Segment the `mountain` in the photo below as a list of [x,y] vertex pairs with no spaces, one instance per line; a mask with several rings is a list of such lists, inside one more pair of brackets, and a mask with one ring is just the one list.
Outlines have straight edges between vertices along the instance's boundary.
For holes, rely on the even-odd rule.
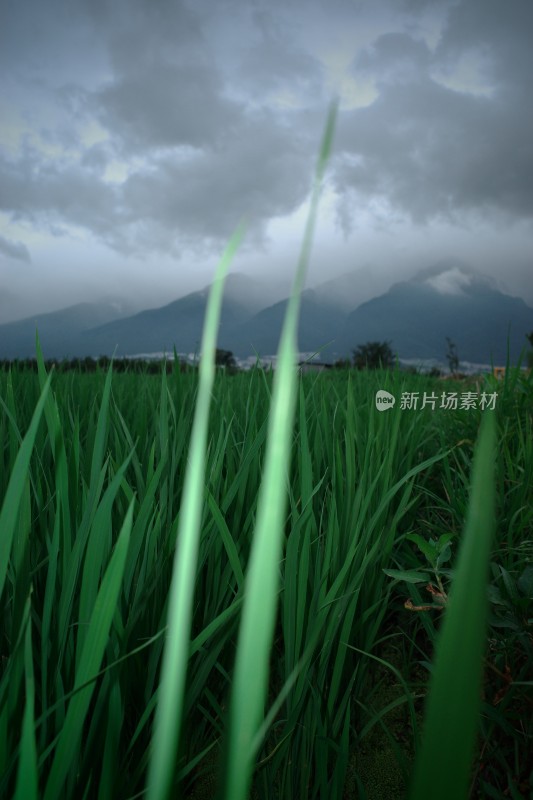
[[[18,358],[35,357],[35,331],[37,327],[45,358],[81,357],[117,354],[119,356],[163,351],[172,352],[174,344],[179,352],[193,352],[199,350],[207,299],[210,286],[198,291],[190,293],[162,307],[143,311],[133,314],[119,313],[116,303],[84,303],[51,313],[34,316],[12,323],[0,325],[0,358]],[[268,297],[274,297],[262,281],[240,273],[233,273],[227,276],[221,322],[220,333],[239,324],[269,303]]]
[[[287,297],[290,291],[290,281],[278,278],[269,281],[240,272],[232,272],[226,277],[224,292],[225,297],[239,303],[248,310],[250,314],[257,313],[263,309]],[[210,285],[203,287],[204,291],[209,291]]]
[[365,265],[349,272],[344,273],[313,286],[314,291],[320,296],[321,300],[326,302],[331,306],[336,306],[342,312],[347,314],[364,302],[384,292],[390,285],[390,279],[382,269],[378,270],[371,265]]
[[120,316],[121,312],[116,303],[103,302],[101,303],[81,303],[53,312],[32,316],[13,322],[0,325],[0,358],[8,359],[34,357],[36,330],[38,330],[40,342],[45,357],[82,355],[77,350],[79,338],[83,331],[108,322]]
[[[282,300],[266,308],[234,328],[220,333],[219,339],[221,347],[231,350],[239,357],[252,355],[256,351],[262,356],[275,354],[277,351],[288,300]],[[338,336],[343,322],[347,315],[334,303],[323,300],[317,290],[307,289],[302,292],[300,310],[298,341],[300,351],[310,352],[323,348],[321,358],[326,360],[331,352],[331,346],[323,347]]]
[[[339,276],[302,293],[298,342],[300,353],[321,350],[320,360],[330,361],[351,356],[357,346],[370,341],[390,341],[393,349],[403,359],[438,359],[445,363],[448,337],[455,343],[461,360],[477,363],[506,363],[508,329],[511,360],[516,361],[526,342],[525,334],[533,330],[533,310],[520,299],[505,294],[496,289],[491,281],[460,262],[441,262],[422,270],[412,280],[395,283],[386,292],[359,305],[348,313],[347,304],[368,287],[361,287],[361,271]],[[249,355],[255,350],[262,356],[276,354],[287,301],[284,300],[264,309],[234,330],[230,330],[222,345],[239,356]]]
[[[157,352],[172,353],[174,346],[179,353],[194,353],[200,350],[204,319],[210,285],[198,291],[192,292],[162,307],[140,312],[130,317],[112,322],[85,332],[79,340],[84,353],[111,355],[116,350],[117,356]],[[232,342],[238,342],[230,332],[237,331],[249,318],[261,313],[269,295],[269,287],[262,281],[242,273],[230,273],[226,279],[221,313],[218,342],[220,347],[225,347],[224,342],[230,337]],[[236,345],[233,352],[239,351]]]
[[[508,331],[511,360],[515,362],[526,343],[525,335],[533,331],[533,309],[518,298],[502,293],[491,282],[459,263],[437,264],[409,280],[396,283],[385,292],[353,308],[348,305],[359,292],[360,274],[344,275],[302,292],[298,336],[298,351],[307,353],[320,350],[320,360],[328,361],[351,356],[352,350],[369,341],[390,341],[393,351],[403,359],[446,359],[447,336],[455,343],[462,362],[506,364]],[[0,359],[34,356],[35,327],[38,327],[45,357],[61,357],[113,355],[121,356],[165,352],[193,353],[199,352],[209,286],[160,307],[121,317],[112,304],[82,304],[60,311],[0,326]],[[262,357],[274,355],[277,351],[287,304],[286,298],[265,306],[267,295],[264,284],[246,275],[234,274],[227,278],[217,346],[230,350],[239,358],[252,357],[256,351]]]
[[[209,288],[191,293],[160,308],[143,311],[132,316],[84,331],[79,339],[79,344],[84,354],[99,355],[110,355],[114,353],[119,356],[165,351],[172,354],[174,345],[179,353],[199,352]],[[241,323],[251,315],[248,304],[239,299],[233,299],[231,290],[223,299],[219,335]]]
[[460,360],[481,363],[506,364],[508,332],[511,361],[516,361],[526,342],[525,335],[533,330],[533,309],[525,304],[522,299],[507,295],[494,288],[490,283],[471,272],[455,267],[420,273],[413,280],[396,283],[384,294],[361,305],[349,314],[336,342],[336,351],[348,353],[359,345],[369,341],[390,341],[393,350],[402,358],[441,358],[444,362],[447,349],[446,336],[455,342]]

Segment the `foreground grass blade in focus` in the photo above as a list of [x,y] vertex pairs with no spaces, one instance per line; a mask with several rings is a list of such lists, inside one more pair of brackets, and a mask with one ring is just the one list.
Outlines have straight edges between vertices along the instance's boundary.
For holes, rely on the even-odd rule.
[[287,310],[280,342],[277,367],[274,379],[265,464],[258,502],[257,518],[245,587],[245,599],[240,628],[229,716],[229,740],[225,764],[224,793],[225,800],[244,800],[248,794],[252,778],[255,753],[253,745],[257,732],[263,720],[269,673],[269,660],[275,623],[286,498],[286,476],[289,465],[297,384],[295,361],[300,294],[304,284],[322,181],[332,144],[337,108],[336,103],[330,110],[317,167],[311,205],[293,289]]
[[211,394],[215,372],[215,349],[222,302],[224,279],[232,259],[244,235],[244,227],[242,223],[233,235],[218,266],[206,310],[199,375],[199,385],[190,445],[190,456],[185,479],[168,609],[168,633],[164,651],[148,778],[147,795],[149,800],[167,800],[172,784],[183,712],[194,590],[194,578],[196,574],[205,474],[205,461]]
[[473,463],[471,494],[463,540],[448,607],[436,648],[434,673],[430,685],[422,743],[416,761],[410,800],[451,800],[462,800],[467,797],[472,758],[478,721],[482,675],[482,659],[486,635],[487,595],[486,589],[489,561],[494,528],[495,487],[494,474],[495,450],[495,421],[493,413],[484,413]]

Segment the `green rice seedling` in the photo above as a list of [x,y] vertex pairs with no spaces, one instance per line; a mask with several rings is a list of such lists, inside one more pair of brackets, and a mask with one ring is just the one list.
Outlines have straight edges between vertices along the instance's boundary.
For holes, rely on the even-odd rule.
[[83,725],[94,689],[93,685],[84,686],[99,670],[106,646],[122,582],[132,524],[133,504],[131,504],[95,600],[83,647],[76,670],[75,689],[80,689],[70,701],[63,725],[55,749],[54,757],[44,794],[44,800],[52,800],[61,796],[64,783],[71,768],[72,761],[82,735]]
[[329,114],[318,162],[311,204],[298,268],[281,335],[277,369],[274,381],[266,455],[258,506],[256,527],[246,576],[245,593],[234,672],[229,719],[229,732],[224,781],[224,797],[228,800],[244,800],[248,794],[258,744],[256,738],[264,717],[264,705],[268,689],[269,658],[274,630],[277,601],[286,488],[285,477],[289,465],[291,432],[296,394],[295,354],[300,293],[303,288],[317,210],[322,180],[331,149],[337,108],[333,106]]
[[[171,792],[196,800],[215,796],[221,757],[227,756],[225,792],[231,775],[245,765],[246,775],[231,785],[256,800],[387,795],[387,787],[405,782],[419,723],[419,698],[427,693],[424,663],[447,613],[408,614],[389,575],[394,567],[420,571],[438,585],[435,568],[453,607],[456,552],[468,502],[473,446],[481,414],[446,416],[429,410],[377,412],[374,400],[377,389],[398,393],[428,389],[430,379],[394,371],[336,371],[298,376],[293,360],[288,385],[270,370],[212,375],[202,447],[195,449],[191,433],[201,394],[198,369],[123,372],[102,363],[94,373],[55,371],[51,385],[38,347],[38,374],[17,365],[0,375],[0,505],[12,500],[15,477],[21,481],[10,547],[5,552],[0,639],[0,796],[88,797],[111,800],[144,796],[163,740]],[[502,797],[525,785],[532,732],[525,713],[531,688],[528,675],[531,513],[531,386],[521,374],[508,383],[499,412],[496,494],[501,530],[492,556],[490,598],[492,611],[480,725],[480,759],[470,778],[475,793]],[[375,787],[360,756],[375,741],[387,743],[389,770],[398,762],[398,776]],[[192,466],[199,477],[194,490],[196,533],[184,543],[186,473]],[[178,649],[177,683],[164,665],[173,647]],[[268,495],[265,486],[274,452],[280,461]],[[41,407],[41,424],[30,428],[47,382],[51,386]],[[427,551],[429,568],[421,564],[416,544],[435,543]],[[287,415],[278,425],[274,404],[281,396]],[[177,575],[187,602],[174,605]],[[34,429],[33,447],[22,473],[21,462]],[[393,739],[399,719],[405,747]],[[275,529],[263,524],[271,504]],[[419,583],[406,585],[414,604]],[[402,642],[390,658],[392,640]],[[203,468],[193,461],[203,451]]]
[[0,529],[2,533],[0,540],[0,598],[3,591],[7,574],[8,561],[12,544],[29,468],[29,464],[37,432],[50,386],[51,377],[49,377],[44,387],[34,412],[30,426],[22,442],[15,459],[13,468],[0,513]]
[[148,778],[148,800],[163,800],[168,797],[173,783],[174,765],[182,719],[194,588],[204,479],[204,466],[210,397],[214,376],[214,354],[223,290],[223,281],[232,258],[242,238],[243,230],[241,225],[234,235],[220,262],[206,312],[206,320],[202,343],[202,358],[200,364],[200,383],[191,440],[190,461],[186,476],[174,566],[169,598],[169,630],[165,647],[160,686],[160,696],[154,726],[153,747]]
[[38,794],[38,777],[37,756],[34,725],[34,701],[35,693],[30,613],[31,603],[31,595],[28,599],[25,616],[26,620],[25,631],[25,708],[21,736],[21,744],[15,796],[15,800],[37,800]]
[[473,465],[472,488],[463,541],[442,630],[438,638],[434,670],[431,679],[421,746],[416,762],[410,796],[411,800],[421,800],[427,798],[467,798],[480,705],[483,651],[485,646],[487,607],[486,589],[488,566],[494,529],[494,485],[495,421],[493,413],[487,412],[483,418]]

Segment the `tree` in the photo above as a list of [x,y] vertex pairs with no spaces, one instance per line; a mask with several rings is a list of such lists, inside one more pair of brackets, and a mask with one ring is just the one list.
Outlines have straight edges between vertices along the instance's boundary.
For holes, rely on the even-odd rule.
[[232,372],[236,370],[237,366],[235,359],[232,352],[227,350],[217,348],[215,356],[215,364],[226,368]]
[[339,369],[349,369],[352,365],[350,359],[346,358],[347,359],[341,358],[334,362],[334,368]]
[[446,358],[448,362],[450,373],[455,374],[459,371],[459,359],[457,351],[457,347],[455,343],[448,337],[446,337],[446,340],[448,347]]
[[365,344],[358,346],[356,350],[353,350],[353,364],[358,369],[367,369],[392,368],[394,361],[394,355],[390,346],[390,342],[369,342]]

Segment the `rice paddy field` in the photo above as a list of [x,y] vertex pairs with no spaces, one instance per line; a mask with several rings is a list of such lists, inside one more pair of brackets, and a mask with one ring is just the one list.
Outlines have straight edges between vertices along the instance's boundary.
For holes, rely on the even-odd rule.
[[[232,375],[215,370],[213,358],[225,269],[241,233],[229,244],[209,303],[199,370],[162,369],[160,375],[98,371],[93,374],[47,370],[38,346],[39,372],[16,368],[0,373],[0,796],[19,800],[173,798],[240,800],[247,798],[529,798],[532,784],[533,380],[516,368],[500,383],[488,375],[469,387],[393,370],[337,370],[301,376],[294,365],[298,301],[312,228],[312,212],[274,373],[258,369]],[[403,408],[401,396],[450,392],[495,395],[494,406]],[[386,412],[376,408],[376,393],[382,389],[398,399]],[[331,138],[331,123],[318,163],[321,173]]]

